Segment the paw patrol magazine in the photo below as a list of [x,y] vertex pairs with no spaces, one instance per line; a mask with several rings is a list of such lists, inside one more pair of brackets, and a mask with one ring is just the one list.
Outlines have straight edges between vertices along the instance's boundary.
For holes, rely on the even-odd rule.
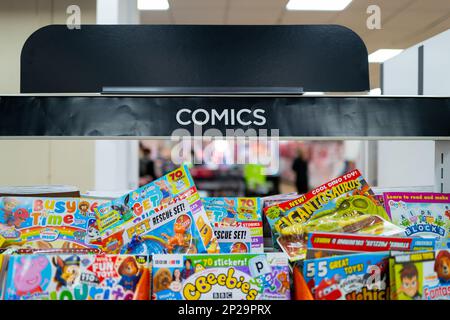
[[394,192],[390,192],[383,195],[386,209],[392,220],[392,222],[404,228],[404,235],[409,236],[436,237],[439,239],[438,244],[439,248],[450,248],[450,194],[409,192],[410,193]]
[[103,201],[74,198],[47,198],[25,197],[2,197],[0,200],[0,233],[5,239],[5,246],[17,246],[36,249],[37,250],[45,249],[49,250],[53,249],[88,248],[98,248],[100,244],[100,235],[96,223],[96,219],[94,209]]
[[209,221],[204,210],[198,193],[187,167],[183,166],[159,179],[108,203],[98,206],[97,210],[98,222],[103,244],[103,251],[110,253],[144,254],[165,253],[216,253],[220,250]]
[[149,300],[150,280],[149,262],[147,256],[115,255],[23,255],[21,256],[10,256],[8,266],[4,296],[4,300],[39,300],[43,299],[58,300]]
[[450,251],[444,250],[403,254],[391,257],[390,262],[391,292],[391,298],[397,300],[450,300]]
[[251,198],[237,197],[207,197],[202,199],[206,213],[213,227],[222,253],[263,253],[263,231],[261,209],[261,199],[255,197]]
[[266,254],[231,254],[209,255],[162,255],[158,254],[153,256],[152,279],[152,284],[153,299],[162,300],[290,300],[289,266],[286,256],[281,253],[268,253]]
[[373,253],[367,253],[344,255],[317,259],[309,261],[305,259],[305,265],[309,265],[304,270],[304,277],[310,287],[315,299],[318,300],[385,300],[389,299],[389,283],[388,274],[389,264],[389,252],[375,252]]
[[268,208],[265,212],[273,233],[279,235],[277,240],[279,245],[289,256],[291,261],[304,259],[306,251],[306,235],[311,232],[329,232],[352,233],[383,235],[396,235],[404,230],[389,222],[389,218],[384,209],[375,198],[373,192],[358,170],[354,170],[316,188],[294,200],[281,203]]

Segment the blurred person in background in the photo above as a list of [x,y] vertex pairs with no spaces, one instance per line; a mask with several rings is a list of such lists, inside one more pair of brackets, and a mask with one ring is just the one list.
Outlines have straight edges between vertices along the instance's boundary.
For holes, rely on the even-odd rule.
[[307,157],[306,152],[299,148],[298,151],[297,156],[294,160],[292,166],[292,170],[295,172],[296,176],[295,184],[296,184],[297,191],[299,194],[303,194],[307,192],[308,190],[308,161]]
[[140,147],[139,171],[139,182],[140,186],[144,185],[158,178],[155,172],[155,164],[151,157],[151,149],[150,149],[146,147],[141,144]]

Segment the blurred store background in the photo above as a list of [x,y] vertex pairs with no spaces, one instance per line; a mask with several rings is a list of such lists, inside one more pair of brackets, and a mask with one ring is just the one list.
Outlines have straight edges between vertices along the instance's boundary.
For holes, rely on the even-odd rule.
[[[27,37],[40,27],[50,24],[65,24],[68,17],[67,9],[69,5],[77,5],[81,8],[81,24],[338,24],[346,26],[358,33],[366,43],[369,52],[371,92],[361,94],[448,95],[450,88],[450,30],[450,6],[448,0],[347,0],[345,6],[335,11],[320,8],[301,10],[295,0],[72,0],[0,0],[0,71],[0,94],[19,94],[20,60],[21,48]],[[428,141],[281,141],[279,147],[280,171],[267,175],[257,162],[253,166],[192,163],[192,171],[200,188],[213,195],[256,194],[270,194],[295,191],[301,188],[316,186],[352,168],[359,168],[371,184],[383,187],[408,186],[430,186],[434,185],[435,142]],[[31,141],[3,140],[0,144],[0,185],[66,184],[79,186],[81,190],[128,190],[156,178],[174,166],[169,159],[173,142],[166,140],[145,140],[141,141],[115,140],[35,140]],[[380,10],[381,28],[369,29],[366,21],[375,12],[368,9],[375,4]],[[418,62],[422,58],[424,78],[422,84],[418,79]],[[218,153],[228,152],[219,141],[214,148]],[[419,58],[417,49],[424,45],[425,55]],[[202,150],[193,150],[193,157],[201,157]]]

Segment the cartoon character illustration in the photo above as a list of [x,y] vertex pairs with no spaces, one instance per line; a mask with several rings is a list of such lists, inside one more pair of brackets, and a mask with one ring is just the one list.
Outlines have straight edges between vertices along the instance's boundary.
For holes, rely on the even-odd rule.
[[339,232],[352,233],[381,224],[383,222],[379,216],[389,220],[384,209],[377,205],[367,197],[359,195],[340,197],[336,202],[335,208],[322,211],[314,215],[306,222],[297,222],[289,226],[284,225],[281,219],[275,227],[285,236],[302,234],[305,235],[310,232],[318,231],[331,232]]
[[424,210],[421,210],[419,218],[419,222],[422,223],[426,223],[426,219],[425,212]]
[[49,263],[48,259],[44,256],[38,256],[38,257],[30,259],[23,257],[20,260],[20,264],[16,264],[14,269],[14,273],[13,282],[16,289],[16,294],[19,296],[31,295],[31,294],[43,292],[43,288],[40,286],[44,284],[42,281],[43,279],[42,271],[47,267]]
[[153,292],[156,293],[165,290],[169,289],[172,281],[172,275],[169,269],[165,268],[164,268],[157,270],[153,278]]
[[141,273],[142,273],[134,257],[129,257],[125,258],[122,262],[119,267],[118,272],[121,276],[119,283],[125,290],[135,291],[137,285],[140,279]]
[[343,295],[338,285],[338,281],[333,277],[332,279],[324,278],[315,289],[315,296],[317,300],[337,300],[343,297]]
[[3,215],[4,223],[5,224],[9,226],[13,226],[14,224],[14,218],[13,211],[18,204],[17,200],[13,198],[4,198],[3,202],[4,204],[3,211],[4,217]]
[[278,292],[283,295],[287,292],[286,291],[290,289],[290,286],[287,274],[286,272],[281,272],[277,275],[277,279],[280,284],[280,288],[279,288]]
[[411,217],[409,219],[412,224],[416,224],[418,219],[418,218],[411,210],[410,213]]
[[15,210],[13,214],[13,219],[12,223],[15,227],[19,228],[24,221],[28,219],[30,215],[28,211],[24,208],[20,208],[16,210]]
[[217,238],[214,238],[211,242],[211,243],[207,249],[207,252],[210,254],[219,253],[219,246]]
[[75,281],[79,275],[80,267],[80,257],[74,255],[69,257],[64,260],[60,256],[53,257],[52,261],[56,268],[55,277],[54,275],[54,280],[57,284],[56,288],[57,292],[62,286],[72,286]]
[[401,220],[400,224],[405,227],[407,227],[411,225],[410,221],[408,219],[407,220],[405,216],[401,215]]
[[185,243],[186,227],[180,223],[176,222],[174,225],[174,235],[170,236],[165,233],[161,233],[161,236],[165,237],[167,239],[166,246],[170,254],[171,253],[172,253],[175,247],[176,246],[180,246],[184,247]]
[[119,205],[117,205],[115,204],[111,206],[111,209],[116,211],[119,212],[119,213],[124,221],[127,221],[131,219],[133,215],[132,209],[128,205],[130,197],[129,194],[124,198],[123,204]]
[[235,201],[232,199],[224,199],[224,200],[226,204],[226,216],[222,219],[224,220],[226,219],[230,221],[230,225],[232,225],[236,219],[236,212],[234,208],[235,206]]
[[85,201],[81,201],[78,206],[79,212],[82,216],[87,216],[89,208],[89,202]]
[[87,234],[86,232],[85,242],[89,244],[97,244],[101,243],[101,239],[100,232],[99,232],[97,224],[96,219],[90,219],[88,223]]
[[450,208],[449,210],[448,206],[445,206],[446,211],[444,212],[446,213],[444,213],[447,218],[450,219]]
[[433,224],[434,220],[434,218],[429,210],[427,210],[427,216],[425,217],[426,221],[426,223],[431,224]]
[[440,227],[442,227],[446,224],[445,223],[443,219],[443,216],[442,215],[438,215],[438,216],[435,221],[435,224]]
[[450,280],[450,252],[445,250],[441,250],[436,257],[435,261],[434,270],[436,272],[441,283],[448,283]]
[[400,276],[401,284],[400,288],[397,290],[397,294],[403,293],[408,297],[414,300],[421,300],[421,295],[419,292],[418,270],[414,263],[406,263],[400,272]]
[[164,180],[159,180],[155,181],[155,183],[159,188],[160,194],[161,192],[161,197],[162,197],[159,203],[160,205],[164,205],[170,203],[171,195],[169,188],[166,184]]

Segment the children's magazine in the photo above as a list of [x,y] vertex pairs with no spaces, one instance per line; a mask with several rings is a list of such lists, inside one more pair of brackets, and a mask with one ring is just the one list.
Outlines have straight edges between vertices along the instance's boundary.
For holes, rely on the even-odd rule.
[[187,167],[184,166],[148,184],[117,199],[99,206],[96,211],[98,216],[98,222],[103,244],[103,251],[110,253],[137,254],[172,253],[218,253],[220,249],[209,220],[204,210],[198,193]]
[[206,213],[213,226],[215,234],[218,240],[221,252],[224,253],[263,253],[263,234],[261,208],[261,202],[260,198],[228,197],[207,197],[202,199]]
[[399,300],[450,300],[450,251],[443,249],[438,251],[418,252],[392,256],[390,260],[390,268],[392,299]]
[[305,265],[309,265],[304,270],[304,277],[308,284],[316,300],[388,300],[390,296],[389,291],[389,281],[388,277],[389,265],[389,252],[374,252],[367,253],[343,255],[323,258],[312,260],[305,260]]
[[150,273],[148,256],[116,255],[13,255],[9,258],[4,296],[4,300],[40,300],[44,299],[57,300],[149,300],[150,290]]
[[10,246],[32,248],[39,250],[46,249],[55,249],[100,248],[101,240],[94,211],[97,206],[105,201],[79,198],[46,198],[24,197],[2,197],[0,200],[0,234],[5,240],[4,246],[11,247]]
[[153,256],[152,281],[153,299],[162,300],[290,300],[290,292],[289,269],[286,256],[281,253],[269,253],[265,254],[231,254],[209,255],[162,255],[158,254]]
[[277,240],[280,246],[289,256],[291,261],[304,259],[306,251],[306,244],[305,237],[309,232],[326,232],[355,233],[381,235],[395,235],[401,233],[402,229],[389,222],[389,218],[384,209],[375,198],[369,186],[358,170],[354,170],[312,190],[306,194],[294,200],[281,203],[268,208],[265,212],[274,234],[280,235]]
[[449,231],[450,225],[450,194],[435,193],[415,192],[401,193],[403,192],[389,192],[384,194],[384,200],[386,209],[392,220],[392,222],[404,228],[404,232],[405,236],[435,237],[439,238],[438,245],[441,248],[450,248],[450,235]]

